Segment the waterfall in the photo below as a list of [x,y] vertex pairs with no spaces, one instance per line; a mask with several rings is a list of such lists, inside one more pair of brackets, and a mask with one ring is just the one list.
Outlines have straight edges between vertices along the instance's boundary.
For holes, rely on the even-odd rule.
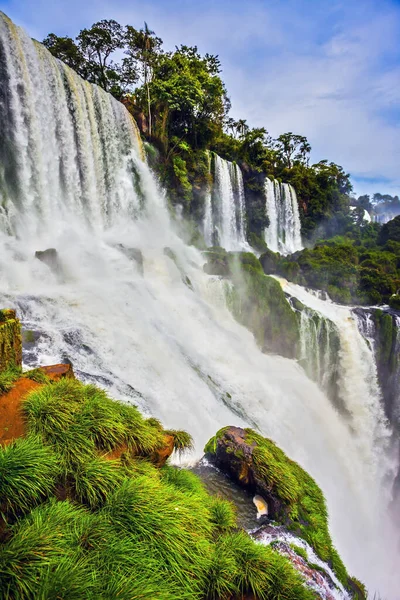
[[[213,220],[211,231],[215,232],[218,244],[228,250],[242,250],[248,248],[245,232],[245,202],[243,178],[240,168],[237,164],[227,161],[214,154],[214,172],[213,201]],[[210,231],[210,226],[205,224],[204,226],[207,231]],[[210,209],[208,213],[206,207],[206,219],[209,218]]]
[[[349,570],[387,598],[397,598],[399,561],[392,544],[384,476],[388,473],[384,452],[386,425],[382,419],[371,354],[348,311],[332,319],[341,332],[341,366],[348,362],[339,385],[350,417],[342,418],[329,399],[295,361],[261,353],[251,333],[235,321],[224,302],[224,282],[203,272],[204,257],[197,249],[185,245],[172,228],[163,194],[144,160],[135,125],[125,108],[96,86],[86,83],[0,14],[0,191],[1,195],[0,256],[0,305],[17,309],[25,331],[24,362],[31,367],[71,360],[79,377],[108,389],[114,397],[137,404],[143,412],[159,417],[167,427],[184,428],[194,435],[196,457],[201,456],[205,442],[223,425],[252,426],[273,440],[316,479],[326,495],[333,539]],[[240,242],[240,199],[238,193],[239,169],[216,158],[216,186],[220,191],[219,227],[231,247]],[[59,264],[57,270],[35,258],[35,251],[56,248]],[[227,186],[222,197],[222,176]]]
[[265,230],[265,240],[270,250],[286,255],[293,253],[303,248],[301,237],[301,227],[297,197],[293,186],[266,178],[265,183],[266,209],[267,215],[269,219],[269,225]]
[[[205,203],[203,230],[204,237],[207,247],[214,246],[214,228],[213,221],[212,198],[212,189],[210,185],[206,191],[204,205]],[[211,155],[207,150],[207,154],[209,166],[209,172],[211,176]]]
[[340,369],[339,361],[340,341],[340,335],[339,330],[335,324],[328,318],[317,312],[305,307],[299,312],[300,324],[300,353],[299,360],[309,377],[318,383],[322,390],[339,406],[342,404],[338,395],[338,381]]
[[[99,229],[124,216],[130,218],[139,211],[141,200],[134,183],[138,160],[141,150],[137,127],[123,106],[99,88],[84,81],[71,69],[52,57],[42,45],[33,41],[4,16],[0,19],[1,61],[3,76],[0,109],[0,156],[2,167],[0,174],[1,206],[3,226],[15,234],[22,226],[27,234],[54,224],[55,211],[67,219],[71,213],[76,218],[83,218],[94,228]],[[23,220],[21,215],[28,211],[31,218]]]

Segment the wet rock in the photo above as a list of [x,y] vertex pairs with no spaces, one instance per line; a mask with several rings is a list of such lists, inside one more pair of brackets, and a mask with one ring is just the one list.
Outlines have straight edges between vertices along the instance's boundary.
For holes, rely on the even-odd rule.
[[70,379],[75,379],[75,377],[73,369],[72,364],[55,364],[57,365],[46,366],[39,368],[43,373],[53,381],[58,381],[65,378]]
[[50,270],[55,274],[59,276],[62,275],[62,268],[58,254],[56,248],[50,248],[43,251],[35,251],[35,257],[42,262],[47,265]]
[[122,244],[117,244],[116,246],[127,258],[136,263],[139,272],[142,276],[144,274],[144,270],[143,255],[140,249],[135,248],[127,247]]
[[[272,519],[282,518],[287,511],[287,507],[283,501],[277,495],[273,493],[271,485],[259,471],[253,459],[253,452],[256,447],[256,443],[248,440],[247,430],[237,427],[232,426],[220,431],[215,438],[212,439],[204,450],[211,455],[209,460],[238,483],[252,493],[261,496],[266,499],[269,515]],[[214,447],[210,446],[214,443]]]

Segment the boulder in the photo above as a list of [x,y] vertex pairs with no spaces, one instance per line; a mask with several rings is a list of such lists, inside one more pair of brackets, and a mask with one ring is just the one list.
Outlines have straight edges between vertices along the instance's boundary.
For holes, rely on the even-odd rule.
[[270,481],[266,480],[259,470],[253,459],[253,453],[257,446],[256,442],[252,441],[246,430],[238,427],[231,426],[222,430],[207,444],[205,451],[212,463],[251,493],[266,499],[268,507],[268,514],[270,518],[277,520],[285,520],[285,515],[287,512],[287,507],[282,500],[274,491]]
[[52,272],[57,275],[62,275],[62,268],[58,254],[56,248],[50,248],[43,251],[35,251],[35,257],[42,262],[47,265]]

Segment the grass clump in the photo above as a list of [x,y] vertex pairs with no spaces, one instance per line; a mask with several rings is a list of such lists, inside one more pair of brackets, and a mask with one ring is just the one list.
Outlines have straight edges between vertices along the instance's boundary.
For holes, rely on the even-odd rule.
[[[136,408],[111,401],[104,392],[72,380],[63,380],[32,391],[22,406],[29,430],[28,437],[0,450],[0,495],[3,499],[2,512],[13,514],[0,547],[0,588],[4,600],[92,600],[117,598],[121,600],[226,600],[250,593],[262,600],[312,600],[313,594],[304,587],[300,576],[286,558],[278,555],[273,549],[256,544],[245,532],[238,531],[234,508],[226,500],[210,496],[194,473],[170,466],[158,467],[150,461],[167,433],[173,434],[177,451],[191,447],[191,438],[182,432],[165,432],[158,421],[143,418]],[[119,460],[108,460],[107,456],[115,449],[124,451]]]
[[0,447],[0,509],[3,515],[11,515],[15,517],[27,512],[53,492],[59,469],[57,457],[50,449],[41,445],[40,439],[30,437],[25,439],[21,438],[6,447]]
[[23,374],[23,377],[31,380],[37,383],[44,385],[48,384],[52,381],[50,379],[42,369],[38,368],[29,371]]
[[[209,593],[211,598],[218,598],[215,592],[228,583],[238,596],[251,592],[257,599],[266,600],[272,598],[290,600],[310,600],[315,598],[314,594],[305,587],[300,576],[293,568],[289,561],[269,547],[254,543],[245,532],[239,531],[222,536],[217,544],[216,551],[221,559],[214,564],[209,575]],[[224,572],[224,562],[229,573],[219,582],[220,574]],[[230,597],[225,594],[222,598]]]
[[54,444],[63,457],[67,469],[74,464],[86,462],[95,448],[101,451],[110,451],[123,445],[136,454],[149,455],[163,445],[163,434],[157,425],[147,422],[135,407],[111,400],[104,391],[92,385],[85,385],[73,379],[63,379],[58,382],[43,387],[31,393],[23,405],[23,412],[27,419],[29,431],[42,436],[45,442]]
[[166,430],[165,433],[172,436],[174,439],[174,450],[181,456],[187,452],[191,451],[193,448],[193,440],[191,435],[185,431],[181,430]]
[[236,512],[234,506],[228,501],[218,497],[214,497],[209,504],[209,511],[210,509],[212,523],[213,523],[219,532],[226,532],[231,530],[235,528],[237,524]]
[[96,457],[87,462],[78,466],[73,474],[75,498],[80,503],[85,505],[94,510],[102,506],[111,493],[121,484],[123,477],[118,461],[110,461]]
[[18,367],[12,366],[5,370],[0,373],[0,394],[6,393],[11,390],[14,384],[20,377],[22,370]]

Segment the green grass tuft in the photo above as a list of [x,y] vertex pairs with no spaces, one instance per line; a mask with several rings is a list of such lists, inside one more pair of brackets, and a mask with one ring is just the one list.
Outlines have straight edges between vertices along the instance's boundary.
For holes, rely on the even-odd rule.
[[22,513],[26,513],[50,494],[54,489],[56,479],[59,473],[59,464],[56,456],[48,447],[42,447],[39,438],[28,437],[19,439],[7,446],[0,448],[0,509],[2,513],[10,514],[16,517]]
[[40,384],[46,385],[51,383],[51,379],[44,373],[44,371],[39,368],[35,368],[37,369],[34,369],[24,373],[22,377],[27,378]]
[[237,525],[237,519],[234,505],[228,501],[221,498],[216,497],[211,500],[209,507],[212,522],[219,532],[225,532],[234,529]]
[[111,461],[100,458],[94,458],[86,463],[80,464],[72,474],[74,490],[76,500],[94,510],[103,505],[112,492],[116,490],[123,480],[123,474],[117,461]]
[[[100,599],[139,600],[227,600],[252,592],[259,600],[309,600],[313,598],[288,560],[267,547],[257,544],[244,532],[238,532],[235,511],[230,503],[218,497],[210,497],[201,481],[194,473],[170,466],[158,468],[151,462],[154,453],[164,442],[165,433],[174,435],[176,450],[182,451],[191,447],[192,439],[184,432],[165,432],[157,420],[144,418],[135,407],[111,401],[104,392],[72,380],[63,380],[32,391],[22,406],[29,432],[28,437],[0,450],[0,496],[3,500],[1,511],[12,516],[0,547],[0,590],[5,600],[94,600]],[[126,449],[119,460],[107,460],[107,453],[117,448]]]
[[5,393],[11,390],[14,384],[21,376],[22,370],[18,367],[11,367],[1,372],[0,373],[0,394]]
[[183,455],[186,452],[190,452],[193,448],[193,440],[190,434],[185,431],[181,430],[166,430],[165,433],[171,435],[174,439],[174,449],[179,455]]

